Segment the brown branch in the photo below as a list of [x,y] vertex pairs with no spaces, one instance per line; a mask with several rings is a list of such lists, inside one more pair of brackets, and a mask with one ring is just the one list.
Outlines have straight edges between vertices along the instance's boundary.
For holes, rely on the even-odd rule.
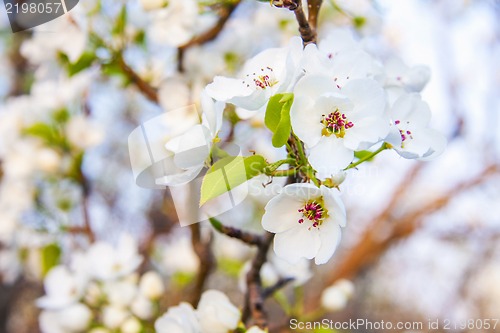
[[319,12],[322,4],[322,0],[308,0],[308,21],[311,28],[316,34],[316,30],[318,25]]
[[220,221],[214,218],[208,218],[213,227],[219,232],[227,236],[238,239],[249,245],[256,245],[258,246],[263,244],[264,240],[262,236],[243,231],[239,229],[223,225]]
[[118,54],[116,60],[119,66],[130,81],[135,85],[136,85],[140,92],[144,94],[147,98],[153,102],[158,103],[159,99],[157,89],[153,87],[147,82],[143,79],[126,63],[121,54]]
[[189,301],[193,306],[196,306],[200,299],[204,289],[205,284],[214,266],[214,257],[211,248],[212,243],[211,239],[207,241],[203,241],[201,233],[200,224],[196,223],[191,225],[190,226],[192,243],[193,249],[199,259],[200,265],[199,269]]
[[81,164],[78,170],[78,178],[80,185],[82,189],[82,203],[81,201],[82,208],[82,212],[84,225],[82,228],[83,231],[87,236],[90,242],[93,243],[95,240],[95,235],[92,229],[89,211],[88,202],[90,195],[91,190],[90,188],[90,184],[86,176],[83,171]]
[[264,292],[260,275],[260,271],[267,258],[267,254],[275,234],[266,233],[263,242],[259,248],[256,257],[252,260],[251,268],[246,277],[247,287],[247,292],[245,296],[245,304],[242,317],[242,322],[247,322],[251,317],[252,323],[263,329],[267,328],[268,324],[267,316],[264,310]]
[[[418,209],[399,218],[393,217],[389,213],[384,211],[377,219],[375,224],[369,227],[356,245],[335,269],[331,275],[326,280],[325,284],[329,285],[341,278],[351,278],[358,274],[360,271],[374,262],[378,258],[395,242],[409,236],[421,226],[421,221],[424,217],[437,211],[445,207],[454,198],[459,194],[482,183],[494,174],[500,171],[498,164],[487,167],[480,173],[471,179],[458,184],[434,200]],[[388,227],[390,231],[389,235],[385,237],[381,237],[381,230],[387,231]]]
[[271,297],[272,295],[280,289],[286,286],[286,285],[294,280],[294,278],[290,277],[286,278],[282,278],[277,281],[273,286],[268,287],[264,289],[262,294],[264,299]]
[[300,0],[297,3],[297,8],[293,10],[297,21],[299,25],[299,31],[302,39],[305,45],[312,43],[316,43],[316,31],[311,26],[305,14]]
[[178,47],[178,68],[179,72],[183,72],[184,70],[183,64],[184,52],[189,48],[196,45],[201,45],[205,43],[209,42],[215,39],[220,33],[224,28],[231,15],[240,3],[240,1],[236,1],[231,3],[227,3],[221,6],[219,13],[219,18],[217,22],[213,27],[201,34],[192,38],[192,39],[185,44]]

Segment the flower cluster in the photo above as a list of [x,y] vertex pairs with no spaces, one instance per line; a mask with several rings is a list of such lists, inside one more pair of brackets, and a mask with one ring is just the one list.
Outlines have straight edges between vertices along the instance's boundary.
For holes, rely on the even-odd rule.
[[137,245],[130,236],[124,235],[120,238],[116,247],[104,242],[98,242],[92,245],[85,253],[81,253],[74,256],[69,266],[57,266],[51,269],[44,279],[45,295],[37,300],[37,305],[43,309],[39,319],[41,330],[46,333],[69,332],[104,332],[119,331],[125,333],[137,333],[142,331],[148,320],[152,319],[157,313],[158,302],[164,291],[164,281],[157,272],[150,271],[140,276],[135,272],[142,261],[142,257],[137,252]]
[[[292,157],[298,157],[299,161],[291,163],[297,172],[302,172],[310,183],[287,185],[279,195],[269,201],[261,225],[268,231],[275,233],[274,248],[277,255],[291,262],[295,262],[301,258],[314,259],[317,264],[326,263],[334,253],[340,239],[340,228],[346,225],[345,210],[336,190],[345,177],[345,172],[367,160],[356,157],[356,153],[363,152],[371,157],[386,149],[393,149],[402,157],[412,159],[427,159],[439,155],[443,150],[446,142],[443,135],[430,128],[430,113],[428,105],[421,99],[419,92],[429,79],[428,69],[420,65],[410,69],[396,60],[391,60],[386,67],[369,53],[347,31],[339,30],[333,32],[318,44],[310,44],[304,47],[300,38],[292,38],[288,47],[265,50],[246,62],[238,78],[215,77],[214,81],[206,87],[207,94],[217,101],[231,104],[240,109],[265,113],[266,124],[274,133],[287,124],[282,121],[284,112],[289,114],[291,137],[296,139],[295,148],[288,147]],[[273,100],[277,95],[281,106],[279,124],[272,125],[276,104]],[[284,141],[276,147],[285,145]]]

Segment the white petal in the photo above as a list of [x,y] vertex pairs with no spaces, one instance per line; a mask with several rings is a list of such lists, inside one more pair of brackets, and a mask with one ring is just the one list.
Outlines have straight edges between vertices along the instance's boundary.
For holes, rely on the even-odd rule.
[[321,120],[321,112],[318,114],[313,106],[313,100],[306,96],[297,96],[292,105],[290,113],[292,128],[295,134],[309,147],[316,145],[321,140],[321,133],[323,126],[320,122]]
[[307,75],[300,79],[295,87],[294,92],[296,97],[301,96],[306,96],[314,100],[324,94],[327,93],[333,92],[338,90],[335,83],[332,78],[324,75]]
[[336,83],[342,87],[352,80],[366,78],[370,73],[372,69],[372,64],[373,60],[369,54],[361,50],[349,50],[351,51],[341,52],[333,58],[332,65],[332,71],[334,78],[337,78]]
[[431,143],[430,149],[420,160],[428,161],[433,159],[437,157],[442,154],[445,149],[447,144],[447,140],[445,136],[441,133],[435,130],[431,129],[427,129],[427,136]]
[[247,96],[251,95],[254,90],[246,86],[241,79],[237,79],[224,77],[220,76],[216,76],[213,82],[206,86],[206,90],[207,94],[215,100],[220,101],[226,102],[235,97],[236,96]]
[[390,127],[389,120],[384,117],[369,117],[356,122],[354,126],[346,131],[344,138],[344,145],[348,148],[354,150],[359,150],[368,149],[369,147],[382,140],[389,134]]
[[321,189],[324,195],[323,196],[325,204],[328,210],[329,217],[328,221],[333,223],[338,224],[342,227],[346,227],[346,210],[344,205],[336,189],[332,189],[322,186]]
[[202,124],[209,128],[212,136],[213,138],[221,128],[223,121],[223,113],[225,105],[223,102],[216,102],[203,90],[201,94],[201,107],[203,112],[202,115]]
[[354,122],[364,117],[375,116],[379,116],[383,114],[385,110],[385,95],[382,87],[376,81],[369,79],[360,79],[356,80],[352,80],[345,85],[342,89],[342,93],[348,97],[354,105],[354,109],[347,114],[349,120]]
[[283,192],[269,201],[265,208],[265,212],[262,218],[262,225],[265,230],[275,233],[280,233],[295,227],[299,224],[298,222],[302,215],[302,214],[297,211],[303,206],[305,201],[301,199],[295,198],[284,193]]
[[321,244],[317,254],[315,258],[315,262],[317,265],[324,264],[332,257],[339,244],[341,237],[341,227],[337,224],[332,221],[325,221],[320,227],[319,229]]
[[297,183],[293,184],[289,184],[284,187],[283,192],[287,195],[295,198],[303,203],[312,198],[320,196],[322,192],[318,187],[310,183]]
[[311,259],[316,256],[320,246],[320,236],[317,228],[308,229],[309,227],[305,223],[302,225],[298,225],[294,228],[288,230],[284,232],[276,234],[274,241],[274,250],[277,256],[291,263],[297,263],[302,258]]
[[180,138],[176,141],[177,147],[169,146],[175,154],[174,159],[175,164],[180,168],[185,169],[192,168],[196,168],[203,164],[210,152],[211,141],[210,132],[208,128],[202,125],[197,125],[179,137]]
[[402,122],[409,122],[412,126],[417,127],[424,127],[428,125],[431,116],[431,112],[428,105],[423,101],[418,93],[413,93],[411,94],[404,94],[397,99],[393,106],[391,110],[391,115],[394,120],[399,120]]
[[310,149],[310,154],[308,158],[310,163],[317,172],[320,178],[326,178],[330,177],[346,167],[347,167],[354,157],[353,151],[345,147],[342,140],[331,136],[329,137],[322,137],[321,141],[317,145]]

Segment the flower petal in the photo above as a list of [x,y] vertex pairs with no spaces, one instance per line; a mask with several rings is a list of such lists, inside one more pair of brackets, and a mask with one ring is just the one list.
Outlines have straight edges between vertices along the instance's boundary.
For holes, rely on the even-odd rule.
[[358,79],[349,81],[342,89],[342,93],[348,97],[354,105],[354,109],[347,114],[349,120],[355,122],[366,117],[375,116],[379,116],[383,114],[385,110],[385,95],[382,87],[376,81],[369,79]]
[[317,172],[320,178],[328,178],[335,174],[340,170],[344,169],[354,159],[354,152],[344,146],[343,139],[339,139],[331,136],[329,137],[322,137],[321,141],[317,145],[310,149],[310,154],[308,158],[310,163]]
[[317,265],[324,264],[332,257],[340,242],[341,236],[341,227],[337,224],[332,221],[325,221],[320,227],[319,231],[321,244],[317,254],[315,258],[315,262]]
[[298,221],[301,217],[303,215],[297,211],[304,205],[304,200],[290,196],[284,193],[283,192],[269,201],[265,208],[265,212],[262,218],[262,225],[265,230],[275,233],[280,233],[295,227],[299,224]]
[[321,111],[318,113],[313,111],[318,111],[313,106],[314,104],[312,99],[306,96],[298,96],[292,105],[290,113],[292,128],[295,134],[309,147],[316,145],[321,140],[321,133],[323,126],[320,122],[321,120]]
[[297,226],[284,232],[276,234],[274,241],[274,250],[277,256],[293,264],[298,262],[302,258],[311,259],[315,257],[320,247],[320,234],[317,228],[308,229],[309,227],[304,224],[302,225],[298,224]]
[[389,120],[384,117],[368,117],[356,122],[354,126],[346,131],[344,138],[344,145],[348,148],[354,150],[360,150],[367,149],[373,145],[387,137],[390,129]]

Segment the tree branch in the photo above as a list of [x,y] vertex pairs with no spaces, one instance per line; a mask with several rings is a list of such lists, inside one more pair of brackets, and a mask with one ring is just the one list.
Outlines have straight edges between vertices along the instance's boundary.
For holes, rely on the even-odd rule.
[[212,241],[211,239],[205,242],[203,241],[199,222],[194,224],[190,225],[192,242],[193,249],[199,259],[200,265],[199,269],[193,289],[192,293],[190,296],[189,302],[194,306],[198,303],[201,297],[206,282],[213,268],[214,261],[214,257],[211,248]]
[[136,85],[140,92],[142,92],[147,98],[153,102],[158,103],[159,99],[157,89],[153,87],[147,82],[143,79],[126,63],[121,54],[118,54],[116,59],[120,68],[130,81]]
[[249,245],[256,245],[258,246],[263,244],[264,240],[262,236],[243,231],[239,229],[231,227],[225,226],[218,220],[214,218],[210,218],[209,220],[213,227],[219,232],[227,236],[238,239]]
[[264,292],[260,275],[260,271],[267,258],[267,253],[274,237],[274,234],[266,233],[263,242],[259,248],[256,257],[252,260],[251,268],[246,277],[247,287],[247,292],[245,296],[245,304],[241,321],[246,322],[251,318],[254,324],[263,329],[267,328],[268,324],[267,316],[264,310]]
[[197,36],[193,37],[190,41],[185,44],[178,47],[178,71],[183,73],[184,69],[183,63],[184,53],[188,48],[197,45],[201,45],[210,41],[214,40],[224,28],[231,15],[240,3],[240,0],[234,2],[225,4],[221,7],[218,20],[216,24],[211,28],[205,32]]
[[297,3],[297,7],[293,10],[297,21],[299,25],[299,30],[302,39],[305,45],[312,43],[316,43],[316,31],[311,26],[303,10],[302,4],[300,0]]

